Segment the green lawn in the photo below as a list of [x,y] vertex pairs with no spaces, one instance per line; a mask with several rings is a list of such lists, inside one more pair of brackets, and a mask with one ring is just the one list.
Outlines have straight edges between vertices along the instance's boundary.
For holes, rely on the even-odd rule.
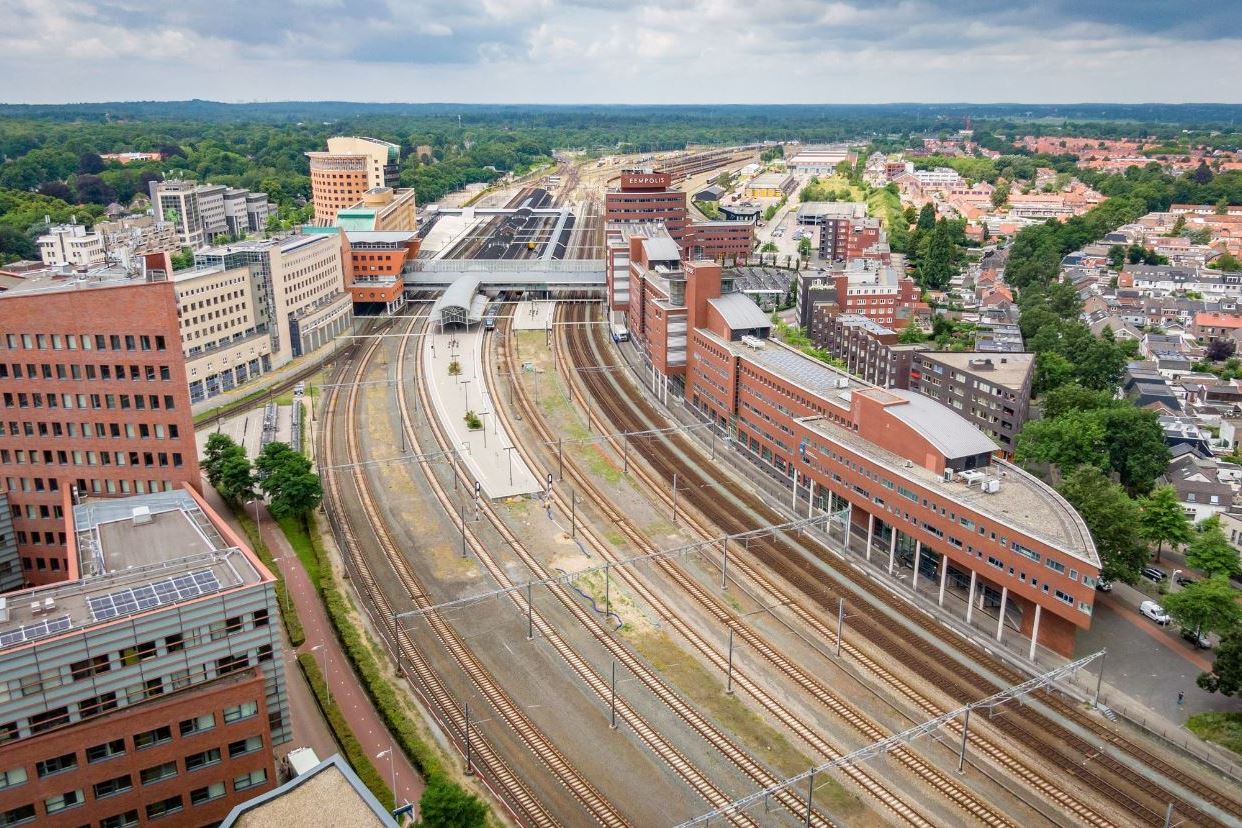
[[1242,756],[1242,712],[1206,712],[1191,716],[1187,722],[1187,728],[1203,739],[1216,743]]

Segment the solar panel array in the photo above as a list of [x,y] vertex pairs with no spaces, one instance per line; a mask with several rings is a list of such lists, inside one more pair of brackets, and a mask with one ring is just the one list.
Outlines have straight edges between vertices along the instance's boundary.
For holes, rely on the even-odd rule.
[[101,596],[89,598],[88,603],[93,619],[98,622],[139,612],[217,591],[222,587],[212,570],[201,570],[133,588],[127,588]]
[[0,634],[0,649],[34,640],[69,630],[71,626],[70,615],[64,615],[56,618],[45,619],[33,624],[24,625],[16,629]]

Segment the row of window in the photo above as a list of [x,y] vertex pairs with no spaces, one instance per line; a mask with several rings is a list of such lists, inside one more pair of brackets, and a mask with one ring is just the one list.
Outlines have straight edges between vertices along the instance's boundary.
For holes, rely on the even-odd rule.
[[110,394],[72,394],[66,393],[60,394],[36,392],[4,392],[0,400],[5,408],[36,408],[61,409],[141,411],[175,410],[176,406],[174,395]]
[[114,364],[42,363],[0,363],[0,379],[52,380],[65,381],[110,381],[151,382],[171,380],[171,368],[167,365]]
[[8,436],[44,437],[48,436],[57,437],[110,439],[180,439],[179,424],[147,423],[108,423],[45,421],[8,421]]
[[36,350],[129,351],[163,351],[167,349],[165,337],[160,335],[152,335],[50,334],[5,334],[0,339],[0,347],[6,347],[10,350]]

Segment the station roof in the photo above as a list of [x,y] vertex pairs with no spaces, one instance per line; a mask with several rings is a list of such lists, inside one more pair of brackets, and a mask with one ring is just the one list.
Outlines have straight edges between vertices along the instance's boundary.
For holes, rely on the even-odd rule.
[[482,276],[475,273],[466,273],[451,283],[434,303],[432,310],[432,317],[441,316],[447,313],[457,312],[466,322],[480,322],[483,318],[483,313],[487,303],[487,298],[478,292]]

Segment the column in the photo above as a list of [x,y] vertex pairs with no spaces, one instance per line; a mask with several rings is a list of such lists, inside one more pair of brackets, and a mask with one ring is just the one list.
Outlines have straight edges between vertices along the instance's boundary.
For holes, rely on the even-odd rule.
[[[813,509],[813,498],[815,487],[815,480],[808,475],[804,475],[808,481],[807,519],[811,518]],[[795,478],[797,473],[795,472]]]
[[845,528],[844,533],[843,548],[848,553],[851,540],[852,518],[852,502],[847,501],[846,507]]
[[1035,603],[1035,612],[1028,656],[1029,660],[1034,661],[1035,657],[1042,607],[1039,603]]
[[948,560],[947,555],[942,554],[940,562],[941,567],[940,578],[938,605],[942,607],[944,601],[947,579]]
[[916,539],[915,552],[913,564],[912,588],[917,594],[919,568],[921,557],[921,540]]
[[966,603],[967,608],[966,619],[967,624],[971,623],[972,612],[973,614],[976,587],[977,573],[972,567],[970,580],[969,593]]
[[868,513],[868,523],[866,553],[866,559],[869,563],[872,553],[872,544],[874,532],[874,513]]
[[996,637],[997,642],[1002,640],[1003,625],[1007,603],[1007,598],[1008,590],[1006,586],[1002,588],[1002,597],[999,610]]
[[888,574],[892,575],[895,561],[895,553],[899,532],[894,526],[891,527],[890,544],[888,568]]

